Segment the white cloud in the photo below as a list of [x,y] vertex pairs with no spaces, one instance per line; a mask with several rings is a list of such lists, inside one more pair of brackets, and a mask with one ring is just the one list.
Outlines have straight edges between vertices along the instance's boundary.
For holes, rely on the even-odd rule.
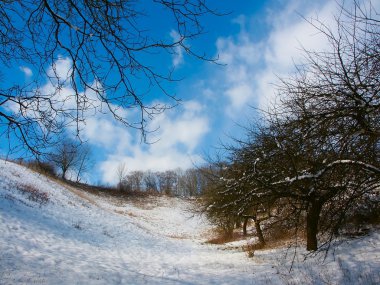
[[[184,58],[183,51],[182,47],[178,45],[174,48],[172,58],[172,63],[173,67],[177,67],[184,63]],[[173,30],[170,32],[170,36],[174,42],[176,42],[180,40],[180,36],[177,31]]]
[[102,143],[110,145],[114,144],[115,151],[110,152],[106,160],[100,163],[99,168],[101,169],[102,179],[104,182],[113,184],[117,182],[117,178],[116,169],[121,162],[125,163],[128,171],[137,170],[149,170],[156,171],[180,168],[185,169],[191,167],[195,164],[202,162],[202,158],[194,152],[209,129],[209,122],[207,116],[203,113],[204,109],[198,102],[192,101],[188,101],[175,109],[159,115],[154,119],[149,126],[152,130],[158,128],[158,130],[150,136],[151,140],[156,142],[152,144],[142,144],[125,129],[118,127],[114,124],[108,124],[104,122],[94,121],[93,130],[86,133],[96,140],[96,134],[101,134],[107,137]]
[[164,152],[169,151],[178,145],[182,145],[188,152],[192,152],[194,150],[202,136],[209,130],[207,117],[201,115],[202,107],[199,103],[193,101],[187,101],[180,108],[181,115],[174,117],[168,113],[164,113],[156,117],[152,123],[152,128],[155,129],[159,128],[154,137],[159,141],[151,146],[153,151]]
[[235,115],[229,113],[233,111],[241,109],[249,104],[251,99],[254,98],[254,92],[252,84],[248,84],[248,82],[246,82],[242,81],[230,87],[225,93],[229,98],[231,102],[232,105],[229,106],[228,111],[229,115],[233,117]]
[[218,53],[222,63],[226,64],[224,78],[219,81],[223,83],[223,89],[222,93],[228,98],[229,102],[226,107],[226,112],[230,117],[235,118],[240,115],[239,111],[243,109],[247,104],[251,105],[255,99],[254,87],[252,83],[253,73],[253,67],[260,61],[260,53],[259,46],[250,41],[248,34],[243,30],[236,39],[231,37],[218,39],[217,43]]
[[203,162],[202,158],[198,155],[190,155],[174,150],[169,154],[165,154],[136,151],[133,156],[117,156],[113,155],[109,156],[107,160],[101,163],[99,166],[102,173],[102,181],[114,185],[117,183],[117,168],[120,163],[125,163],[127,171],[140,170],[149,170],[156,171],[181,168],[185,169],[195,166],[192,164],[197,164]]
[[67,57],[60,57],[55,61],[49,69],[47,73],[52,79],[57,79],[63,81],[65,81],[69,77],[72,70],[72,61]]
[[[191,167],[195,163],[199,163],[202,159],[195,152],[205,134],[209,131],[208,117],[204,115],[204,108],[197,101],[187,101],[178,107],[158,115],[148,124],[147,129],[153,130],[157,129],[157,131],[149,135],[149,141],[156,142],[152,144],[141,143],[139,131],[126,127],[119,122],[109,113],[97,112],[94,107],[98,108],[96,101],[96,94],[91,90],[85,90],[84,92],[89,99],[86,104],[91,104],[91,108],[84,112],[85,121],[79,125],[81,132],[81,137],[95,146],[101,148],[107,159],[98,163],[102,182],[115,184],[117,180],[116,169],[121,162],[125,162],[129,170],[162,170]],[[64,108],[75,110],[77,102],[72,89],[67,80],[55,95],[58,101],[62,102]],[[72,67],[72,62],[67,58],[59,58],[48,72],[64,80]],[[57,91],[55,86],[56,82],[52,80],[47,82],[39,91],[43,94],[53,94]],[[119,115],[132,117],[134,112],[112,105],[109,106]],[[68,129],[74,132],[77,125],[71,125]],[[93,82],[96,87],[102,89],[98,82]]]
[[[95,168],[99,170],[102,182],[117,183],[116,170],[120,162],[125,162],[129,170],[151,170],[155,171],[181,168],[185,169],[193,166],[194,163],[200,163],[203,159],[196,153],[196,149],[209,130],[209,122],[203,106],[195,101],[186,101],[181,105],[156,116],[148,124],[147,129],[157,131],[149,135],[149,141],[158,141],[152,144],[141,143],[139,131],[126,127],[114,118],[107,110],[107,106],[101,106],[96,93],[92,90],[84,90],[77,97],[71,86],[70,81],[66,79],[72,68],[72,61],[67,58],[59,58],[48,71],[48,76],[53,77],[35,91],[43,97],[48,97],[56,104],[53,108],[43,101],[30,104],[39,104],[39,109],[63,122],[64,118],[58,118],[62,113],[55,113],[54,109],[66,111],[70,118],[75,118],[77,105],[77,99],[86,94],[87,100],[80,102],[79,110],[84,110],[82,114],[85,120],[78,125],[74,124],[67,125],[68,135],[76,134],[76,128],[79,127],[81,139],[87,141],[101,151],[101,156],[106,157],[105,161],[100,161],[97,153],[93,154],[98,162]],[[134,120],[139,113],[134,110],[125,109],[111,104],[109,105],[119,115]],[[17,113],[19,106],[15,104],[6,107]],[[101,89],[100,82],[94,82],[97,88]],[[57,83],[57,77],[62,81],[58,89]],[[30,109],[22,111],[29,111],[31,116],[36,116]],[[158,104],[163,102],[152,102]]]
[[230,117],[234,119],[241,117],[242,113],[250,111],[248,107],[253,105],[265,110],[275,100],[275,92],[274,83],[278,82],[278,77],[284,77],[294,70],[294,63],[301,61],[303,56],[302,47],[308,50],[321,50],[326,46],[327,42],[300,14],[309,20],[318,17],[319,20],[328,25],[333,21],[333,13],[336,8],[336,1],[306,1],[302,1],[294,0],[288,2],[285,8],[279,11],[268,12],[267,24],[269,25],[269,34],[258,42],[253,40],[254,31],[247,31],[245,25],[247,19],[240,17],[235,21],[242,27],[240,33],[234,37],[219,38],[217,42],[218,53],[222,62],[228,64],[220,81],[224,83],[222,92],[228,100],[225,110]]
[[267,66],[283,73],[288,73],[292,68],[295,63],[302,61],[303,55],[302,48],[309,50],[316,50],[320,51],[326,48],[327,42],[327,38],[307,21],[313,21],[316,25],[315,19],[317,18],[328,26],[332,26],[333,17],[337,7],[335,1],[331,1],[322,6],[313,5],[311,10],[306,10],[302,12],[303,18],[296,12],[298,9],[292,5],[292,14],[287,8],[281,17],[273,19],[273,24],[274,28],[270,35],[266,41],[265,58]]
[[[35,98],[29,98],[25,99],[24,104],[22,104],[11,102],[7,105],[5,107],[16,114],[22,114],[25,116],[35,119],[38,124],[45,120],[41,120],[40,116],[51,117],[58,121],[62,121],[63,118],[62,113],[70,111],[67,110],[75,110],[77,102],[74,95],[75,93],[69,85],[70,84],[65,84],[60,87],[56,86],[56,81],[52,80],[47,80],[45,84],[40,87],[33,90],[38,96]],[[32,75],[32,71],[26,67],[19,67],[24,72],[26,76]],[[58,66],[57,72],[59,73],[63,72],[63,64],[58,62],[57,66]],[[64,59],[65,65],[71,68],[71,60]],[[45,130],[45,126],[40,123],[41,130]],[[51,76],[52,68],[50,68],[47,75]],[[20,100],[24,100],[21,96]],[[44,99],[49,98],[49,101]],[[53,64],[55,67],[56,63]]]
[[[100,171],[102,181],[113,184],[117,182],[116,169],[121,162],[126,163],[128,170],[151,170],[155,171],[180,168],[187,168],[202,161],[201,157],[194,152],[209,129],[209,122],[202,105],[195,101],[187,101],[178,107],[158,115],[148,124],[147,129],[153,130],[157,129],[157,131],[149,135],[149,141],[156,142],[152,144],[145,144],[140,142],[140,132],[126,127],[116,120],[109,113],[99,112],[92,108],[83,114],[86,120],[79,125],[82,138],[97,147],[101,148],[106,157],[104,161],[99,162],[97,167]],[[55,95],[58,101],[62,101],[63,108],[75,110],[76,104],[74,93],[67,81]],[[54,63],[56,75],[61,76],[71,70],[71,61],[63,58]],[[48,81],[39,91],[44,94],[54,94],[56,87],[54,81]],[[96,94],[90,90],[84,90],[89,99],[88,105],[96,106]],[[111,105],[120,116],[133,116],[133,112]],[[74,132],[77,125],[71,125],[68,129]],[[92,84],[100,84],[96,82]]]
[[31,77],[33,74],[32,70],[28,67],[24,66],[20,66],[20,70],[23,72],[26,77]]
[[130,148],[132,139],[131,134],[119,123],[110,115],[105,115],[100,113],[94,116],[87,118],[85,123],[82,127],[82,135],[84,139],[89,141],[90,143],[100,147],[105,151],[120,152],[126,149]]

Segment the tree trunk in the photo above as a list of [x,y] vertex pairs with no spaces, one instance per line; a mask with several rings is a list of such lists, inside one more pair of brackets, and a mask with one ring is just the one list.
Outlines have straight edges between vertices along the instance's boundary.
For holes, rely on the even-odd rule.
[[242,219],[238,218],[237,219],[235,222],[235,228],[237,228],[237,229],[241,227],[241,220]]
[[243,235],[246,236],[247,234],[247,226],[249,218],[250,217],[246,217],[244,218],[243,229]]
[[259,222],[256,218],[255,220],[255,227],[258,239],[259,239],[259,243],[263,245],[265,244],[265,239],[264,241],[263,233],[260,226],[260,220]]
[[307,250],[310,251],[314,251],[318,249],[318,239],[317,241],[318,228],[319,218],[322,207],[322,203],[321,203],[317,201],[312,201],[308,209],[306,220],[306,224],[307,244]]

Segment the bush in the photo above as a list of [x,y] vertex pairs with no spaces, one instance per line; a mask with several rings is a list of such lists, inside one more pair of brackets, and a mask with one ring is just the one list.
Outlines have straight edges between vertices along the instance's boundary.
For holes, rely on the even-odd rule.
[[27,163],[27,166],[31,169],[45,175],[54,176],[56,176],[56,173],[54,165],[52,163],[44,161],[32,160]]

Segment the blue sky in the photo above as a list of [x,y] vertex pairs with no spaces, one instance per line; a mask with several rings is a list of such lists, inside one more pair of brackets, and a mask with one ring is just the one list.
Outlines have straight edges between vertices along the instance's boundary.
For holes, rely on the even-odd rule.
[[[94,169],[90,181],[112,184],[117,182],[116,169],[120,163],[125,163],[128,171],[137,170],[161,170],[191,167],[195,164],[202,164],[204,155],[216,153],[221,141],[228,142],[229,136],[238,137],[244,136],[244,130],[237,125],[246,125],[258,114],[252,107],[266,109],[276,98],[274,84],[278,81],[278,77],[285,77],[293,71],[295,62],[302,62],[301,48],[320,50],[326,46],[326,41],[305,19],[318,19],[329,25],[333,23],[333,15],[336,11],[336,2],[320,0],[288,0],[250,1],[244,0],[224,1],[210,1],[210,5],[222,12],[232,12],[224,17],[205,17],[203,22],[207,33],[191,43],[191,47],[200,51],[205,51],[210,57],[219,57],[219,65],[199,61],[178,50],[176,54],[161,56],[150,56],[146,58],[153,65],[165,69],[175,68],[175,76],[184,80],[166,85],[169,91],[182,101],[180,105],[157,116],[149,122],[148,128],[158,130],[148,136],[148,140],[156,143],[150,144],[141,143],[141,138],[137,130],[127,129],[116,122],[109,115],[99,114],[89,117],[81,135],[90,142],[94,155]],[[162,37],[177,37],[164,17],[155,10],[154,17],[143,19],[143,21],[152,21],[156,30],[151,31]],[[13,80],[27,80],[33,77],[33,71],[26,66],[20,66],[17,75],[13,75]],[[158,94],[153,91],[147,98],[148,101],[168,103],[168,98]],[[64,70],[72,63],[63,59],[56,65]]]
[[115,169],[119,163],[124,162],[128,170],[142,169],[159,170],[191,167],[202,162],[205,155],[215,153],[220,145],[220,141],[227,142],[230,136],[239,137],[244,135],[244,130],[237,126],[240,124],[245,125],[257,114],[251,107],[266,108],[276,93],[272,85],[277,81],[276,76],[284,76],[293,70],[293,61],[300,59],[300,50],[301,44],[307,48],[324,47],[320,37],[300,15],[307,17],[326,17],[330,22],[336,1],[214,1],[214,6],[223,11],[232,11],[228,16],[207,18],[204,26],[210,31],[192,44],[196,49],[205,50],[210,56],[218,56],[223,66],[197,61],[184,54],[178,54],[170,59],[176,70],[176,74],[185,77],[182,81],[171,86],[173,91],[182,101],[181,105],[158,116],[150,123],[152,129],[159,127],[158,131],[150,135],[152,141],[159,141],[150,145],[140,144],[139,137],[131,131],[115,132],[109,136],[110,140],[100,142],[104,147],[102,160],[96,164],[103,182],[112,183],[116,180]]

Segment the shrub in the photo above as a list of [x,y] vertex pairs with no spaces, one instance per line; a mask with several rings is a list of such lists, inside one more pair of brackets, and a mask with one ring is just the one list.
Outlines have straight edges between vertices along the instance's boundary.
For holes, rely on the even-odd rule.
[[54,176],[56,176],[56,173],[54,165],[52,163],[44,161],[32,160],[27,163],[27,166],[31,169],[45,175]]

